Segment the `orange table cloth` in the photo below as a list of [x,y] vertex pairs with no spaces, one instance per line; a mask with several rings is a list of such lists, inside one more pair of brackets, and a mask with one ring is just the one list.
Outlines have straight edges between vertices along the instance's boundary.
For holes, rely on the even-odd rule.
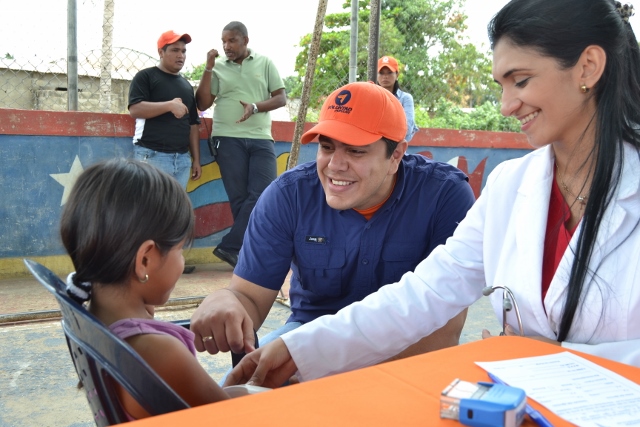
[[[247,396],[136,421],[135,426],[253,426],[257,425],[294,426],[460,426],[460,422],[441,419],[439,415],[440,392],[455,378],[472,382],[489,380],[486,372],[473,362],[493,361],[550,354],[568,350],[561,347],[521,337],[494,337],[426,354],[278,389],[256,395]],[[640,384],[640,369],[624,364],[578,352],[573,352],[635,382]],[[540,410],[554,426],[573,426],[530,399],[531,405]],[[523,426],[532,427],[537,425],[526,416]]]

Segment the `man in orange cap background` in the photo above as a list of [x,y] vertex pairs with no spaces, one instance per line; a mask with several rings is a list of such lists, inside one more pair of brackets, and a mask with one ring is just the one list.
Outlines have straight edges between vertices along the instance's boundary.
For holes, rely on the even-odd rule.
[[377,80],[378,84],[393,93],[400,102],[404,110],[407,123],[407,132],[404,138],[408,143],[419,129],[415,123],[415,110],[413,96],[409,93],[400,89],[398,80],[399,74],[399,68],[397,60],[391,56],[383,56],[378,61],[378,69]]
[[[466,176],[455,167],[417,155],[404,155],[408,144],[403,140],[407,129],[402,106],[392,93],[373,83],[350,83],[329,95],[321,110],[318,124],[302,136],[302,144],[319,139],[316,161],[303,164],[282,174],[263,193],[254,209],[244,240],[240,257],[229,286],[208,296],[197,309],[191,319],[191,328],[196,334],[196,349],[214,354],[219,351],[248,352],[254,349],[254,334],[267,316],[290,269],[292,270],[290,291],[291,315],[284,326],[259,340],[262,345],[293,329],[322,315],[331,314],[377,290],[382,285],[398,281],[403,273],[412,270],[437,246],[445,242],[474,202],[474,196]],[[466,311],[451,320],[443,328],[404,351],[398,357],[406,356],[457,344],[466,316]]]
[[[135,159],[152,164],[175,178],[186,189],[189,178],[197,180],[201,175],[199,144],[199,127],[200,121],[197,110],[194,91],[190,83],[179,74],[186,60],[186,45],[192,40],[188,34],[179,34],[171,30],[162,33],[157,42],[158,53],[160,58],[158,66],[143,69],[135,75],[130,86],[128,105],[130,115],[136,119],[135,132],[133,139],[134,148],[133,153]],[[195,266],[186,266],[184,272],[191,273]]]

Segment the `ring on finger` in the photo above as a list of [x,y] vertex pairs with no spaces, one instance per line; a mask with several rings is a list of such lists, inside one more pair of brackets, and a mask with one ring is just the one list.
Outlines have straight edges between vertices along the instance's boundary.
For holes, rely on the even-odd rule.
[[201,339],[203,340],[201,341],[206,342],[210,340],[213,340],[213,336],[206,336]]

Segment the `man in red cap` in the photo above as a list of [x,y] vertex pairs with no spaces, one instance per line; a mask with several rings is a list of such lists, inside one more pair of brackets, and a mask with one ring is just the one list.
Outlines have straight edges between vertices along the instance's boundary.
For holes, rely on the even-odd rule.
[[[180,73],[186,58],[186,45],[192,40],[188,34],[179,34],[170,30],[160,35],[157,45],[160,60],[157,66],[141,70],[134,77],[130,85],[128,106],[130,115],[136,119],[133,152],[135,159],[152,164],[175,178],[186,189],[189,178],[196,180],[201,176],[199,145],[199,119],[193,87]],[[195,266],[186,266],[184,272],[191,273]]]
[[[350,83],[329,95],[321,110],[318,124],[302,136],[303,144],[319,139],[316,161],[303,164],[282,174],[263,193],[253,211],[240,256],[229,286],[208,296],[197,309],[191,319],[191,328],[196,334],[196,349],[213,353],[220,351],[247,352],[254,350],[254,333],[265,319],[288,273],[292,270],[290,291],[291,315],[284,326],[259,340],[261,345],[322,315],[335,313],[342,308],[369,295],[385,284],[397,281],[451,235],[475,200],[467,178],[460,170],[448,164],[434,161],[420,155],[404,155],[408,144],[403,140],[407,129],[402,106],[392,93],[373,83]],[[441,329],[398,355],[405,356],[457,344],[466,316],[466,311],[451,320]]]

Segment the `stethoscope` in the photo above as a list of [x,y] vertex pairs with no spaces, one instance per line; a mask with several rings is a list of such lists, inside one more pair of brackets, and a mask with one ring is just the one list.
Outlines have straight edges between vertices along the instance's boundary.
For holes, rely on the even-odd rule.
[[484,296],[488,296],[492,294],[496,289],[503,289],[503,331],[499,334],[502,336],[506,335],[507,319],[507,312],[508,312],[515,308],[515,315],[516,315],[520,333],[520,336],[524,336],[524,334],[519,308],[517,302],[512,292],[508,287],[504,286],[494,285],[496,286],[488,286],[483,288],[482,292]]

